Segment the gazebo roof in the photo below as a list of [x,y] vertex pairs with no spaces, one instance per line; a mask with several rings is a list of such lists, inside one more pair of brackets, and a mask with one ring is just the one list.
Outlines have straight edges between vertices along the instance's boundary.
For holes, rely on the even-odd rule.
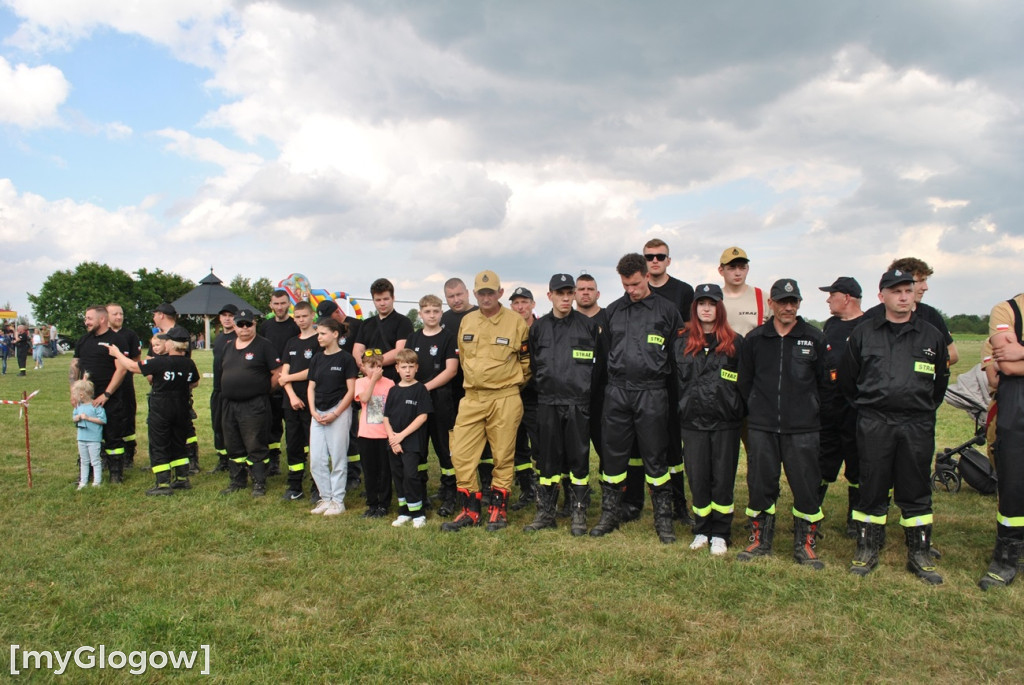
[[222,285],[222,281],[215,275],[211,269],[210,273],[199,281],[199,285],[172,303],[179,315],[194,315],[217,316],[223,307],[228,304],[233,304],[238,307],[252,309],[258,316],[263,313],[239,297],[232,291]]

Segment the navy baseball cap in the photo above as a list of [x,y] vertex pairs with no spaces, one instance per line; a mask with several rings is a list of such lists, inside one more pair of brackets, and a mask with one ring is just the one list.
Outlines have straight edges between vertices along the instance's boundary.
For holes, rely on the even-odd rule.
[[769,298],[776,302],[787,299],[793,299],[802,300],[799,287],[796,281],[792,279],[779,279],[771,286]]
[[711,299],[717,302],[723,301],[723,293],[719,285],[711,283],[701,284],[694,288],[694,301],[704,298]]
[[904,283],[914,283],[914,278],[911,272],[898,269],[891,269],[883,274],[879,283],[879,291]]
[[862,289],[859,283],[854,278],[850,277],[841,276],[830,286],[819,287],[820,291],[832,293],[837,292],[843,293],[855,298],[862,298]]
[[528,288],[522,287],[517,287],[512,293],[509,298],[510,302],[518,298],[524,298],[532,300],[534,299],[532,292]]
[[575,278],[569,274],[560,273],[552,276],[549,282],[549,291],[554,292],[558,290],[570,288],[575,288]]

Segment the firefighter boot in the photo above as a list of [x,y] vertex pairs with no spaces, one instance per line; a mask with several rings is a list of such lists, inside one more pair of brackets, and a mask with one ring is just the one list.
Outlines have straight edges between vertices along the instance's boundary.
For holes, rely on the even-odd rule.
[[908,553],[907,570],[932,585],[942,584],[943,579],[937,572],[933,562],[933,558],[930,552],[931,547],[930,543],[932,530],[932,525],[927,525],[908,527],[904,528]]
[[673,523],[673,493],[671,484],[651,489],[651,498],[654,517],[654,528],[662,544],[670,544],[676,542]]
[[[452,516],[456,507],[456,488],[453,477],[448,476],[442,476],[439,494],[440,503],[437,512],[439,516],[446,517]],[[449,478],[454,482],[447,482]]]
[[775,520],[774,514],[768,514],[763,512],[750,521],[751,533],[749,539],[750,544],[742,551],[737,554],[737,561],[750,561],[758,557],[772,555],[772,546],[774,534]]
[[824,569],[824,563],[816,556],[816,542],[819,525],[800,518],[794,518],[794,559],[798,564],[809,566],[816,570]]
[[481,462],[478,467],[478,476],[479,480],[481,501],[482,507],[489,507],[492,483],[493,463],[487,463]]
[[572,485],[570,490],[571,496],[571,536],[584,536],[587,532],[587,507],[589,500],[590,488],[586,485]]
[[123,464],[123,455],[119,454],[108,454],[108,461],[111,483],[123,483],[124,479]]
[[224,472],[228,472],[230,471],[228,458],[227,458],[226,454],[218,453],[218,462],[212,471],[213,473]]
[[156,485],[145,492],[146,496],[151,496],[174,495],[171,485],[171,474],[170,470],[166,470],[155,473],[155,477]]
[[996,543],[991,562],[986,572],[977,583],[982,590],[987,590],[994,587],[1006,587],[1012,583],[1017,573],[1017,568],[1020,561],[1020,553],[1023,542],[1014,539],[1003,537],[997,537]]
[[174,475],[171,484],[171,489],[180,489],[187,490],[192,488],[189,478],[189,465],[180,465],[173,468]]
[[251,470],[253,485],[251,495],[254,497],[263,497],[266,493],[266,480],[268,469],[268,465],[266,461],[257,461],[252,464]]
[[677,473],[673,473],[671,477],[671,497],[672,517],[683,525],[691,528],[696,524],[690,512],[687,503],[685,489],[685,477],[683,471]]
[[198,441],[188,442],[186,446],[189,463],[187,469],[187,475],[196,475],[200,473],[198,447]]
[[846,537],[853,539],[859,539],[859,527],[857,523],[853,518],[852,513],[859,505],[859,488],[854,486],[848,486],[848,506],[846,524]]
[[460,512],[453,521],[443,523],[441,526],[441,531],[452,532],[456,532],[466,527],[476,526],[480,524],[481,508],[481,500],[480,493],[469,493],[466,489],[458,488],[456,498],[456,505],[460,510]]
[[623,490],[621,486],[605,483],[601,483],[602,492],[601,515],[598,522],[590,532],[590,536],[597,537],[603,536],[617,529],[619,525],[619,512],[622,500]]
[[856,551],[849,572],[861,576],[867,576],[878,564],[882,538],[884,531],[884,525],[873,523],[862,522],[858,524],[858,533]]
[[559,487],[556,483],[555,485],[543,485],[539,486],[537,496],[537,512],[534,521],[523,528],[524,532],[533,532],[549,528],[557,528],[555,512],[556,504],[559,492]]
[[521,510],[538,501],[537,477],[532,468],[521,470],[517,475],[521,491],[519,500],[509,507],[513,511]]
[[563,503],[561,508],[556,510],[556,517],[563,518],[571,517],[572,507],[570,478],[565,474],[563,474],[562,484],[563,498]]
[[488,522],[486,528],[487,532],[494,532],[503,529],[507,527],[507,506],[509,490],[492,486],[490,501],[488,508]]
[[124,465],[124,469],[129,470],[134,468],[135,466],[134,458],[136,453],[137,445],[134,439],[130,440],[125,439],[125,450],[123,463]]
[[230,479],[227,487],[220,491],[220,495],[228,495],[246,488],[248,480],[248,466],[243,462],[229,461],[228,467]]

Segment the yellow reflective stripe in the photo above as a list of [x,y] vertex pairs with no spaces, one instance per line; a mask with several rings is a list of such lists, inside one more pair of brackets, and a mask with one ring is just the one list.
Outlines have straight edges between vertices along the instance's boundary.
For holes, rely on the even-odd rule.
[[[349,457],[348,460],[349,463],[356,463],[360,462],[360,455],[357,454]],[[306,451],[308,452],[308,446]]]
[[160,465],[156,465],[152,467],[152,472],[157,473],[169,471],[171,467],[170,464],[164,464]]
[[887,515],[869,515],[856,509],[851,512],[851,518],[855,521],[874,524],[885,525],[887,521]]
[[182,459],[172,460],[169,464],[170,467],[186,466],[190,463],[187,457]]
[[856,488],[859,489],[859,483],[849,483],[848,481],[848,487]]
[[107,455],[114,455],[125,454],[125,448],[117,448],[115,449],[110,449],[104,450]]
[[269,443],[268,445],[268,449],[280,449],[281,445],[281,442],[276,442],[274,443]]
[[1001,514],[997,513],[997,523],[1007,527],[1024,527],[1024,517],[1008,517]]
[[418,502],[412,503],[407,504],[407,508],[408,508],[410,512],[416,512],[421,510],[422,506],[422,502]]
[[594,356],[594,352],[587,350],[573,350],[572,355],[572,359],[593,360]]
[[227,450],[225,449],[220,449],[216,450],[216,453],[221,456],[226,456],[227,454]]
[[557,475],[550,478],[542,477],[539,480],[539,484],[542,486],[549,486],[556,485],[560,484],[561,480],[561,475]]
[[764,511],[760,511],[754,510],[749,507],[745,509],[745,513],[747,517],[753,518],[757,517],[762,513],[774,515],[776,508],[774,503],[770,508]]
[[642,458],[630,458],[628,461],[628,466],[635,467],[639,467],[643,466]]
[[197,436],[191,436],[193,437],[189,437],[186,441],[186,444],[196,443],[199,441],[198,440]]
[[136,434],[130,434],[132,435],[127,435],[122,438],[126,442],[132,442],[136,441],[137,437]]
[[447,469],[445,468],[441,468],[440,471],[441,475],[450,476],[448,475],[452,476],[456,475],[456,471],[452,468]]
[[793,516],[813,523],[822,520],[824,516],[820,508],[818,509],[816,513],[808,514],[799,511],[794,507],[792,511]]
[[532,468],[532,463],[524,463],[515,466],[514,471],[518,472],[527,470]]
[[574,485],[586,486],[589,485],[589,475],[579,479],[571,476],[571,484]]
[[904,527],[916,527],[930,525],[933,523],[933,514],[926,514],[928,515],[916,516],[909,519],[901,517],[899,524]]
[[493,458],[481,458],[479,463],[482,464],[489,464],[493,466],[494,462]]
[[308,455],[309,451],[309,446],[307,445],[306,444],[303,448],[303,452]]
[[656,334],[649,334],[647,337],[647,342],[653,344],[660,345],[664,345],[665,338]]
[[420,471],[427,471],[428,469],[428,465],[426,464],[418,464],[418,466],[417,470]]
[[712,507],[709,503],[709,505],[705,507],[699,507],[693,506],[693,512],[701,517],[706,517],[710,515],[712,511]]
[[914,368],[915,372],[923,373],[928,374],[935,374],[935,369],[934,364],[919,361],[914,363]]
[[645,478],[646,482],[651,485],[657,487],[669,482],[671,478],[671,474],[667,472],[663,476],[659,477],[652,477],[646,474]]
[[296,464],[292,464],[288,465],[288,470],[293,472],[300,471],[304,471],[304,463],[300,463]]
[[738,373],[733,371],[722,369],[720,373],[721,378],[727,381],[733,382],[737,382],[738,377]]
[[248,461],[247,457],[243,456],[238,458],[231,459],[231,461],[236,463],[243,464],[241,463],[250,464],[252,463]]
[[734,513],[734,506],[732,503],[725,505],[719,504],[712,502],[710,506],[713,510],[723,514],[730,514]]
[[611,484],[618,484],[624,482],[626,479],[627,475],[624,471],[623,473],[617,475],[611,476],[602,472],[601,477],[601,481]]

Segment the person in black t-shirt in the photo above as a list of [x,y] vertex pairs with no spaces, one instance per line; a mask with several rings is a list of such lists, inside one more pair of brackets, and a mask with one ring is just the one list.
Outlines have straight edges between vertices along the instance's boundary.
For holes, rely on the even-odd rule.
[[316,331],[312,326],[313,308],[308,302],[302,301],[294,306],[293,316],[300,332],[299,336],[292,338],[286,342],[282,358],[283,363],[280,381],[284,390],[283,407],[285,417],[288,473],[288,487],[283,498],[290,501],[301,499],[304,495],[302,486],[305,469],[306,454],[309,450],[309,437],[311,417],[307,403],[308,371],[312,360],[321,350]]
[[223,434],[221,384],[220,380],[223,351],[228,344],[232,344],[237,337],[234,324],[234,317],[238,312],[238,308],[233,304],[224,304],[219,312],[218,316],[222,331],[215,336],[210,346],[213,356],[212,374],[213,378],[213,385],[210,397],[210,407],[214,444],[218,457],[218,463],[213,470],[214,473],[230,470]]
[[149,495],[171,495],[175,489],[189,489],[189,461],[186,444],[191,424],[190,391],[198,385],[200,376],[193,361],[185,355],[189,347],[189,332],[181,327],[175,327],[155,337],[164,342],[164,353],[140,363],[129,358],[114,346],[108,348],[110,355],[115,357],[120,368],[149,377],[152,383],[152,391],[149,398],[148,430],[152,470],[157,484],[145,493]]
[[[299,327],[288,313],[291,306],[287,291],[279,289],[272,293],[269,304],[273,314],[273,318],[264,319],[261,324],[259,334],[270,342],[279,358],[283,358],[284,348],[288,341],[300,334]],[[280,475],[280,466],[281,444],[284,433],[284,407],[285,399],[284,393],[280,388],[271,394],[271,407],[268,476]]]
[[[134,457],[137,449],[136,430],[137,401],[136,399],[134,382],[124,384],[126,407],[126,413],[128,422],[127,433],[124,438],[125,444],[125,450],[124,465],[126,469],[134,467]],[[125,339],[129,358],[135,361],[139,361],[141,354],[141,342],[136,333],[130,328],[123,328],[124,318],[123,308],[120,304],[111,302],[106,305],[109,325],[112,330],[121,334]]]
[[[407,348],[417,353],[418,359],[417,379],[430,393],[434,411],[428,418],[427,429],[439,462],[440,469],[439,516],[450,516],[454,511],[456,491],[456,478],[451,459],[449,431],[454,427],[455,405],[452,390],[452,382],[459,366],[455,333],[440,327],[439,323],[442,315],[440,298],[434,295],[427,295],[419,300],[419,314],[424,323],[422,330],[413,333],[407,341]],[[421,470],[426,488],[426,463],[427,451],[423,450]]]
[[414,528],[422,528],[426,521],[423,509],[426,494],[419,473],[419,465],[427,450],[427,431],[426,424],[429,414],[433,411],[430,395],[424,386],[415,379],[419,361],[415,351],[402,349],[396,357],[400,382],[389,391],[384,410],[384,423],[388,436],[392,477],[399,504],[399,515],[391,525],[398,527],[412,520]]
[[[332,318],[342,326],[338,345],[341,349],[354,356],[354,348],[356,339],[360,333],[363,322],[354,316],[349,318],[334,300],[324,300],[317,305],[316,312],[318,321],[327,318]],[[357,437],[359,421],[358,416],[359,410],[358,405],[353,408],[352,428],[350,435],[347,491],[354,491],[359,485],[361,481],[362,469]],[[362,360],[356,360],[357,367]]]
[[103,433],[103,453],[110,471],[110,482],[123,483],[123,459],[125,451],[124,437],[128,432],[128,415],[122,386],[127,374],[126,370],[119,368],[107,349],[112,344],[127,355],[129,352],[124,337],[110,329],[107,311],[104,306],[92,306],[85,313],[85,324],[88,332],[78,340],[69,370],[69,385],[85,376],[93,382],[96,394],[92,404],[105,407],[107,418]]
[[405,315],[394,312],[394,286],[387,278],[379,278],[371,284],[370,289],[378,316],[364,320],[355,342],[353,354],[361,369],[363,353],[367,350],[378,350],[383,356],[384,376],[397,383],[398,377],[395,367],[395,356],[397,351],[405,348],[407,339],[413,332],[412,322]]
[[266,468],[268,460],[270,394],[278,385],[281,363],[271,343],[255,333],[254,312],[242,308],[235,317],[237,336],[234,342],[224,347],[221,368],[223,427],[230,465],[231,483],[220,493],[226,495],[247,487],[250,467],[253,481],[252,497],[263,497],[266,493]]

